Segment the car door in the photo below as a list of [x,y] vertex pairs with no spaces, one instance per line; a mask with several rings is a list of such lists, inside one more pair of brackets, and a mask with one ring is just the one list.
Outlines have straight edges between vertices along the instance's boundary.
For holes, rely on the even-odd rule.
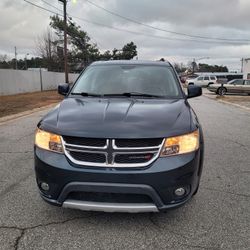
[[244,80],[242,79],[238,79],[233,81],[229,84],[227,84],[226,89],[227,87],[227,92],[232,93],[242,93],[243,90],[242,87],[244,83]]
[[210,81],[209,76],[205,76],[203,81],[203,85],[201,86],[207,86],[208,85]]
[[250,94],[250,80],[245,80],[244,83],[243,87],[242,85],[242,89],[243,91],[241,92],[245,93]]
[[203,86],[202,83],[203,85],[204,77],[201,76],[197,78],[195,82],[195,84],[199,86]]
[[216,77],[214,76],[210,76],[210,82],[216,83]]

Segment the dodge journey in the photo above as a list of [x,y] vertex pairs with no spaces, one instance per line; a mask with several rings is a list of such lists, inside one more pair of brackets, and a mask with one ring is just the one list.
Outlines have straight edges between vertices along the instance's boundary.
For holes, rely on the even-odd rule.
[[34,148],[36,180],[42,198],[51,204],[64,207],[85,210],[113,212],[156,212],[180,206],[189,200],[198,190],[202,171],[204,143],[202,129],[195,113],[189,104],[188,99],[202,94],[201,87],[193,85],[187,87],[187,95],[183,90],[177,74],[171,64],[167,62],[129,61],[122,61],[94,62],[83,71],[73,85],[64,84],[58,85],[58,92],[65,96],[64,100],[46,115],[37,125]]

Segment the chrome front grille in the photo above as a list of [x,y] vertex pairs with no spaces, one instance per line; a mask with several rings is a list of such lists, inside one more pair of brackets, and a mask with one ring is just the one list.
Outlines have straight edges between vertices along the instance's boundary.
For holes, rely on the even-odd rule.
[[148,165],[152,163],[159,155],[161,149],[165,139],[105,139],[83,138],[63,136],[62,139],[64,150],[67,157],[74,163],[78,165],[88,166],[107,167],[143,167]]

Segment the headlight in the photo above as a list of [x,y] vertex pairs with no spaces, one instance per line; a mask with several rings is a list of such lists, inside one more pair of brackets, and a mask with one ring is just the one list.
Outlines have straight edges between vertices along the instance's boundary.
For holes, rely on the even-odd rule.
[[35,139],[35,145],[39,147],[40,148],[51,151],[54,151],[59,153],[63,153],[63,148],[60,136],[55,134],[50,133],[39,129],[36,130]]
[[173,137],[167,138],[165,140],[164,146],[163,146],[160,157],[164,157],[174,155],[189,153],[194,151],[198,149],[199,147],[199,131],[197,130],[193,132],[192,133],[180,136]]

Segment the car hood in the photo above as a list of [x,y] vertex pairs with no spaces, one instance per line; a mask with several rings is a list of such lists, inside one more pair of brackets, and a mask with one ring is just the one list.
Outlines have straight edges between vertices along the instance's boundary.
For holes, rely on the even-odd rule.
[[191,123],[190,108],[188,102],[184,99],[176,99],[172,100],[158,99],[111,98],[72,98],[70,97],[65,99],[56,107],[45,116],[40,122],[38,126],[42,129],[62,135],[98,138],[159,138],[188,133],[191,129]]

